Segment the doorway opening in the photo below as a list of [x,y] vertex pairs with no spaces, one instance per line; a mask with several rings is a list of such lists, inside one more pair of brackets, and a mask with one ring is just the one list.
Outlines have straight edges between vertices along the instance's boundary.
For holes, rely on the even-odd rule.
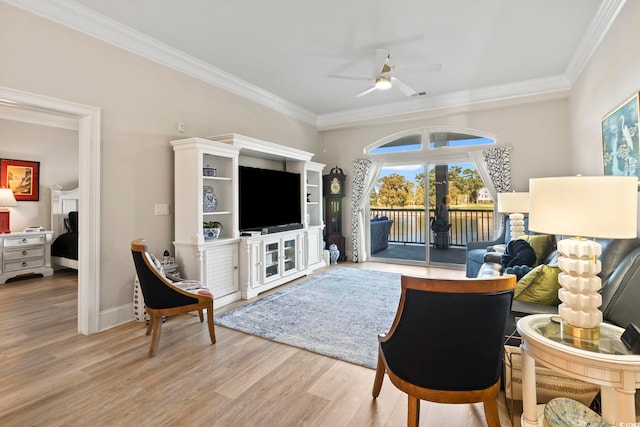
[[79,156],[79,211],[83,214],[79,215],[78,276],[78,332],[87,335],[100,331],[99,317],[100,313],[99,297],[100,283],[99,258],[100,224],[100,110],[95,107],[87,106],[68,101],[30,93],[4,87],[0,87],[0,106],[14,112],[16,118],[31,113],[41,116],[39,120],[71,120],[78,130]]

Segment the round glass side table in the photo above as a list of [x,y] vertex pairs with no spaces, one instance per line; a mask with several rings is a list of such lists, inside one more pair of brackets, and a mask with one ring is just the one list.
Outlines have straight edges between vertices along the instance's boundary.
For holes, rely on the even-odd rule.
[[539,363],[565,375],[595,384],[600,385],[602,400],[602,417],[608,424],[635,423],[635,390],[640,387],[640,355],[631,354],[620,340],[624,329],[605,323],[600,324],[600,339],[591,341],[577,339],[565,333],[558,317],[546,314],[525,316],[518,321],[517,328],[522,338],[522,377],[523,406],[522,425],[526,427],[538,426],[536,394],[535,363]]

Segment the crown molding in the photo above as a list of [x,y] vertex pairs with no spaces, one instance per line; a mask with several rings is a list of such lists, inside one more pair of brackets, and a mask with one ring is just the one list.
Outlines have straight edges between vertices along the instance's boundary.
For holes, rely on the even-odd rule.
[[497,86],[426,97],[389,104],[320,115],[315,114],[272,93],[238,78],[220,69],[195,58],[93,11],[70,0],[0,0],[4,2],[85,34],[199,80],[316,127],[320,130],[351,126],[358,122],[369,120],[392,119],[397,116],[459,106],[568,90],[578,77],[627,0],[604,0],[563,75]]
[[425,98],[420,98],[389,104],[322,115],[318,119],[318,130],[336,129],[340,127],[353,126],[364,121],[388,119],[393,120],[402,115],[413,114],[412,119],[416,119],[422,114],[435,110],[464,106],[516,98],[521,98],[548,93],[565,92],[570,88],[570,83],[564,75],[538,79],[466,91],[462,91]]
[[134,54],[143,57],[179,72],[207,83],[314,126],[317,121],[317,115],[274,94],[238,78],[233,75],[184,53],[172,47],[74,2],[66,0],[2,0],[6,3],[90,36]]
[[599,8],[582,40],[565,71],[565,74],[572,85],[576,81],[604,37],[615,20],[618,14],[627,1],[625,0],[604,0]]

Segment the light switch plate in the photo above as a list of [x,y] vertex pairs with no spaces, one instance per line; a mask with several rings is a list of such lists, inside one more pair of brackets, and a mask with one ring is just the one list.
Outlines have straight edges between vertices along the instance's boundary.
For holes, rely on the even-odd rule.
[[167,204],[156,204],[155,207],[155,215],[169,215],[169,205]]

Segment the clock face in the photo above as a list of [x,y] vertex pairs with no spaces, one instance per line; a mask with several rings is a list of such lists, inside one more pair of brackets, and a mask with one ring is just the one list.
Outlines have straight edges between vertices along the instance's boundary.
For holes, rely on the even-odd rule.
[[341,185],[337,178],[333,178],[330,185],[330,190],[331,194],[339,194],[341,191]]

